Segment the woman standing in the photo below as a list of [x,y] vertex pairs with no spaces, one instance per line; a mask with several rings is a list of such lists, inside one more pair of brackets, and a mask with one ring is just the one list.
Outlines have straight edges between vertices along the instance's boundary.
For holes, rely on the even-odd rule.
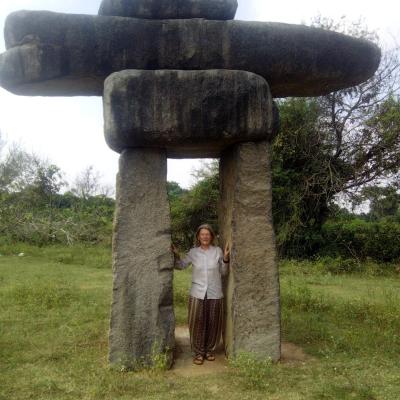
[[219,247],[214,245],[215,234],[211,226],[207,224],[200,225],[195,234],[196,244],[182,259],[173,243],[171,247],[176,259],[175,268],[180,269],[186,269],[191,263],[193,267],[192,274],[192,284],[190,292],[188,310],[188,323],[189,327],[191,348],[194,355],[193,362],[198,365],[203,364],[205,358],[209,361],[215,360],[214,352],[221,336],[223,320],[223,298],[221,276],[228,274],[228,267],[230,250],[227,244],[223,253]]

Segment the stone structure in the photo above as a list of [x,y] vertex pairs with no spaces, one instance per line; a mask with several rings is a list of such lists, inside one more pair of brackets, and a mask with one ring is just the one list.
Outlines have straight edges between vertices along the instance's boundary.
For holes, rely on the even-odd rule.
[[272,197],[270,159],[270,146],[267,140],[241,143],[228,148],[222,152],[220,162],[221,198],[219,214],[219,224],[222,241],[232,243],[231,270],[226,283],[227,321],[225,332],[225,346],[228,354],[234,354],[240,350],[251,351],[260,356],[270,356],[275,360],[280,359],[280,318],[279,285],[272,215]]
[[138,18],[159,19],[180,19],[203,18],[211,20],[228,20],[234,18],[238,5],[237,0],[187,0],[183,1],[179,0],[138,0],[134,1],[128,0],[103,0],[99,11],[99,15],[118,16]]
[[0,84],[14,93],[24,95],[104,95],[105,138],[110,147],[121,154],[117,186],[117,207],[115,217],[113,247],[113,301],[111,314],[109,359],[112,364],[134,367],[142,363],[152,363],[152,354],[174,347],[174,323],[172,287],[173,266],[170,248],[170,220],[166,188],[166,157],[220,157],[221,198],[219,211],[220,245],[231,242],[231,271],[225,284],[226,318],[224,341],[228,356],[242,350],[251,351],[261,357],[280,358],[280,316],[279,285],[271,207],[270,143],[277,131],[278,117],[273,97],[321,95],[357,84],[369,78],[379,66],[380,50],[370,42],[319,29],[287,24],[233,21],[237,0],[103,0],[98,16],[94,16],[22,11],[11,14],[7,19],[5,33],[7,51],[0,56]]
[[104,91],[104,112],[106,141],[113,150],[120,152],[125,148],[138,147],[166,148],[168,157],[219,157],[222,150],[231,144],[244,141],[271,140],[276,130],[273,102],[267,82],[261,77],[255,74],[243,71],[219,70],[193,71],[159,70],[155,71],[128,70],[112,74],[105,82]]
[[146,357],[166,348],[172,349],[174,342],[174,321],[172,279],[173,259],[170,250],[171,239],[170,234],[170,213],[166,189],[167,159],[165,149],[139,149],[125,149],[121,154],[117,184],[117,192],[115,218],[115,233],[113,239],[113,257],[114,277],[110,332],[110,362],[134,368],[134,363],[142,363],[142,357]]
[[39,11],[20,11],[12,14],[6,19],[5,32],[7,52],[0,57],[0,84],[16,94],[29,95],[102,95],[104,79],[112,73],[127,69],[168,69],[191,70],[218,69],[242,70],[255,73],[265,78],[269,84],[273,97],[320,95],[360,83],[373,74],[379,64],[380,52],[376,46],[364,40],[352,38],[338,33],[297,25],[240,21],[220,21],[197,19],[150,20],[146,19],[63,14]]

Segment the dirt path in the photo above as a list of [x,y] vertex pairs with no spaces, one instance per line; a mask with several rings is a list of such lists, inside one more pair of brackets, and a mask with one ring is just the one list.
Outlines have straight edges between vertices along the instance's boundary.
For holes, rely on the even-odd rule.
[[[169,373],[185,377],[197,376],[225,372],[228,370],[228,365],[222,342],[217,349],[215,356],[216,356],[216,360],[211,362],[205,360],[203,365],[193,365],[190,347],[190,341],[188,327],[186,326],[177,326],[175,332],[176,346],[174,355],[175,361],[173,366]],[[290,342],[281,342],[281,359],[279,363],[298,365],[314,359],[314,358],[304,353],[303,349]]]

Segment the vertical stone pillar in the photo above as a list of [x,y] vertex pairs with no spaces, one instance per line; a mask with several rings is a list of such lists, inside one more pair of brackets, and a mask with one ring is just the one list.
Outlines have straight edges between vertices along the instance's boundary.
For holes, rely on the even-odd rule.
[[[124,150],[121,155],[117,180],[117,191],[113,243],[113,293],[109,340],[109,360],[111,364],[130,368],[152,364],[152,355],[173,348],[175,323],[173,307],[173,258],[171,253],[170,212],[167,194],[166,180],[167,170],[167,158],[165,150],[157,149],[138,148]],[[172,352],[169,352],[169,360],[172,361]]]
[[223,152],[220,163],[221,196],[219,214],[219,226],[222,243],[231,242],[231,264],[229,276],[224,283],[226,319],[224,342],[228,356],[236,354],[240,351],[252,352],[261,357],[271,357],[275,361],[280,359],[280,321],[279,280],[271,206],[272,201],[270,155],[270,144],[266,141],[250,142],[235,145]]

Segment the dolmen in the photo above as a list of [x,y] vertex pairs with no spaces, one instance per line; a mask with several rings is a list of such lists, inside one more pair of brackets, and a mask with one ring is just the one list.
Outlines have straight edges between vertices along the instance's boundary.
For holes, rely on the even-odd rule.
[[271,142],[278,131],[279,117],[274,98],[294,96],[318,96],[356,85],[370,78],[378,68],[381,56],[380,49],[368,41],[321,29],[281,23],[235,21],[237,0],[102,0],[98,16],[66,14],[42,11],[17,11],[8,16],[5,27],[6,52],[0,56],[0,85],[15,94],[27,96],[103,96],[105,139],[109,147],[120,154],[113,239],[113,283],[109,341],[109,360],[112,366],[132,369],[154,363],[155,355],[166,354],[169,366],[173,361],[175,320],[173,306],[173,257],[171,251],[171,219],[166,186],[167,158],[217,157],[220,161],[219,244],[231,243],[230,273],[224,283],[225,317],[223,340],[227,357],[234,356],[243,351],[252,353],[261,358],[270,357],[276,362],[281,356],[281,326],[279,280],[271,204]]

